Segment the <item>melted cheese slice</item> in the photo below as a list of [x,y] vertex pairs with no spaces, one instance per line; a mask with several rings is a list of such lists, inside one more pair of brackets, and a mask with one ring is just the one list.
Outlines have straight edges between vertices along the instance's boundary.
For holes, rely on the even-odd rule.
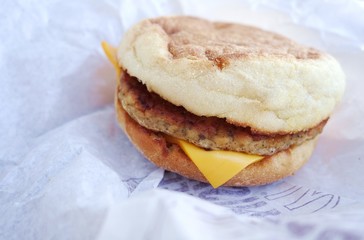
[[[206,178],[213,187],[216,188],[224,184],[242,170],[251,164],[264,158],[264,156],[246,154],[232,151],[216,150],[209,151],[205,150],[183,140],[165,135],[168,141],[179,145],[185,153],[192,161]],[[102,47],[107,57],[114,67],[118,78],[120,77],[121,71],[116,54],[116,49],[105,42],[102,42]]]
[[117,56],[117,52],[116,48],[111,46],[111,45],[104,41],[101,44],[105,54],[110,62],[111,62],[116,72],[118,78],[119,78],[121,73],[121,69],[118,63]]
[[179,139],[169,136],[167,136],[167,140],[171,142],[179,145],[186,154],[193,162],[214,188],[221,186],[237,174],[242,170],[251,164],[260,160],[264,158],[264,156],[246,154],[232,151],[216,150],[207,151],[183,140]]

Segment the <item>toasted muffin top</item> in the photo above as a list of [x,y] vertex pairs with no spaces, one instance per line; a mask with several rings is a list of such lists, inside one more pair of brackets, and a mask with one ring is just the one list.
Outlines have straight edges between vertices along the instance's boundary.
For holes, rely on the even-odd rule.
[[131,75],[141,80],[149,90],[156,93],[166,100],[178,106],[182,106],[190,112],[199,116],[212,116],[224,118],[229,122],[239,126],[247,126],[257,133],[291,133],[311,129],[329,116],[342,96],[345,84],[345,77],[338,62],[331,56],[315,49],[303,46],[280,35],[249,26],[229,23],[213,22],[193,17],[177,16],[143,20],[127,31],[118,49],[119,64]]

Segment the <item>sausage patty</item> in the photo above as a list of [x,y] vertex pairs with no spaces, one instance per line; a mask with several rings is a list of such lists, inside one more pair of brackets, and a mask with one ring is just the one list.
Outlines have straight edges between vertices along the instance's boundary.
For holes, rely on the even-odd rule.
[[287,149],[293,145],[298,145],[317,136],[322,130],[327,121],[327,119],[311,129],[291,134],[278,135],[266,135],[253,133],[249,127],[242,127],[236,126],[225,121],[225,119],[214,117],[197,116],[189,112],[181,106],[176,106],[169,102],[163,99],[157,94],[148,91],[147,87],[140,82],[137,78],[130,76],[125,70],[121,75],[121,83],[119,89],[118,97],[123,107],[130,116],[141,125],[149,129],[167,134],[190,142],[203,148],[217,150],[217,149],[237,151],[260,155],[272,155],[280,151]]

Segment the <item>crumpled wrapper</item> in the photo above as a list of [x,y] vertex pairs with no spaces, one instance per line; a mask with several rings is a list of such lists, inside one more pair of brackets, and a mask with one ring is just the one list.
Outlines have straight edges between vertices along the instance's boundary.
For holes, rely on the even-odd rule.
[[[362,239],[364,235],[364,184],[362,173],[364,166],[364,125],[362,119],[364,115],[364,100],[362,75],[364,59],[364,5],[362,1],[236,1],[232,0],[218,1],[142,1],[34,1],[4,1],[0,10],[0,109],[0,239],[257,239]],[[339,60],[347,77],[346,93],[320,138],[311,160],[293,176],[266,186],[234,188],[228,187],[213,188],[208,184],[189,180],[173,173],[165,172],[147,161],[131,144],[118,126],[113,106],[116,73],[102,51],[100,44],[103,39],[116,46],[131,25],[144,18],[176,14],[187,14],[218,20],[245,23],[283,34],[301,43],[327,51]]]

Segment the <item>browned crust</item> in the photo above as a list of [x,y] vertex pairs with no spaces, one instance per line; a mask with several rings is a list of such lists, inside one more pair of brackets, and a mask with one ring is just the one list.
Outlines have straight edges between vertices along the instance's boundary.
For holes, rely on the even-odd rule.
[[[118,122],[131,141],[140,152],[149,160],[159,167],[179,174],[188,178],[204,182],[208,182],[202,174],[189,158],[185,154],[178,145],[167,143],[163,135],[145,128],[140,125],[136,122],[125,112],[116,95],[115,104]],[[226,186],[250,186],[267,184],[291,175],[296,171],[308,160],[312,153],[316,140],[314,139],[271,156],[249,166],[224,184]],[[119,92],[119,85],[115,93]]]
[[302,46],[289,39],[278,34],[250,26],[238,24],[221,22],[213,22],[195,17],[185,16],[176,16],[172,17],[162,17],[148,20],[153,24],[159,25],[169,38],[168,49],[171,54],[174,58],[207,59],[213,62],[219,69],[223,69],[225,66],[229,65],[232,60],[261,56],[292,57],[298,59],[317,59],[321,57],[321,53],[315,49]]

